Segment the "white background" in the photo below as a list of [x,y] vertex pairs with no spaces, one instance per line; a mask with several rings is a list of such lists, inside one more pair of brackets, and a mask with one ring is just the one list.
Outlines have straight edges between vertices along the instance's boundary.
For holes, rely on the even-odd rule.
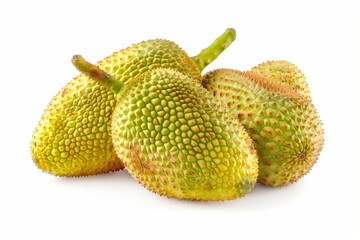
[[[61,1],[0,1],[0,105],[1,109],[0,126],[0,239],[121,239],[140,238],[194,239],[225,238],[246,239],[354,239],[358,232],[355,227],[359,227],[359,182],[358,178],[359,144],[359,42],[359,3],[347,1],[247,1],[178,1],[127,1],[116,3],[108,1]],[[194,55],[209,44],[229,26],[237,30],[237,40],[211,65],[203,71],[224,67],[246,70],[266,60],[287,60],[297,64],[306,75],[313,99],[323,121],[325,132],[325,145],[318,162],[307,176],[295,184],[281,188],[271,188],[259,185],[246,197],[234,201],[222,202],[201,202],[181,201],[158,196],[148,191],[135,182],[126,171],[84,178],[58,178],[44,173],[37,169],[31,159],[29,148],[32,133],[49,101],[65,84],[78,74],[69,61],[74,54],[80,54],[93,63],[133,43],[154,38],[164,38],[175,41],[190,55]]]

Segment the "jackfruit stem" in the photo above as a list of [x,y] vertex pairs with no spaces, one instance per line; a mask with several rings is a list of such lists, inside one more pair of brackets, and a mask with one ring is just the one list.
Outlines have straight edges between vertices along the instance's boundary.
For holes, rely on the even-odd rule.
[[99,67],[88,62],[80,55],[74,55],[72,58],[72,63],[79,71],[87,76],[91,79],[103,86],[104,86],[110,90],[115,94],[119,93],[124,86],[125,85],[121,82],[112,77],[111,75],[104,71],[99,68]]
[[201,71],[208,65],[213,61],[226,49],[227,49],[236,38],[236,31],[232,28],[227,28],[224,33],[217,38],[210,46],[204,49],[197,55],[193,57],[191,57],[192,59],[195,63],[200,71]]

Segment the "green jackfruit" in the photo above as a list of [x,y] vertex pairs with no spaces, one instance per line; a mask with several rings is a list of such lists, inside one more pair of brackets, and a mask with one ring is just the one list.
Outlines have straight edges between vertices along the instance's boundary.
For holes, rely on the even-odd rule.
[[[253,140],[259,159],[259,174],[258,181],[269,186],[283,186],[296,181],[310,170],[318,158],[324,142],[322,125],[317,112],[309,97],[307,87],[304,87],[304,80],[300,80],[296,83],[285,80],[289,79],[301,79],[290,74],[286,78],[282,76],[275,79],[274,75],[278,76],[285,73],[271,72],[260,72],[258,67],[249,72],[243,72],[227,69],[221,69],[210,72],[203,77],[203,86],[215,97],[219,99],[242,123]],[[270,79],[258,75],[253,72],[262,74]]]
[[112,135],[115,149],[118,155],[124,162],[126,168],[133,177],[146,188],[158,194],[181,199],[198,200],[226,200],[238,198],[250,192],[256,182],[258,171],[257,156],[253,147],[252,141],[240,122],[218,104],[212,96],[198,82],[186,75],[172,69],[159,68],[145,73],[133,79],[126,84],[121,84],[108,74],[88,63],[79,56],[75,56],[72,61],[78,69],[100,83],[112,90],[117,97],[117,102],[112,118]]
[[[82,73],[65,86],[50,102],[34,132],[31,142],[31,154],[36,165],[45,172],[59,176],[82,176],[119,170],[123,168],[122,162],[117,157],[112,142],[110,130],[110,120],[115,104],[115,96],[111,91],[91,80]],[[201,70],[198,66],[204,67],[217,57],[235,38],[235,32],[229,28],[205,51],[192,59],[178,46],[171,41],[158,39],[141,42],[114,54],[97,63],[99,67],[109,73],[119,82],[126,83],[138,75],[156,68],[162,67],[175,69],[197,81],[201,81]]]

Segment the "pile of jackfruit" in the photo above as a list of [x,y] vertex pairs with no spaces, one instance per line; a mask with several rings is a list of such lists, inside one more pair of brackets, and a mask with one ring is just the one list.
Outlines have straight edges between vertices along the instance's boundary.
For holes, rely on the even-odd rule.
[[49,174],[68,177],[93,175],[126,169],[133,178],[150,191],[171,198],[205,201],[229,200],[239,198],[250,192],[257,182],[270,186],[284,186],[294,182],[309,172],[319,157],[324,141],[322,124],[312,102],[304,74],[293,64],[287,61],[269,61],[258,65],[247,71],[228,69],[218,69],[202,74],[203,69],[220,55],[237,38],[234,29],[228,29],[208,47],[192,58],[172,41],[160,39],[144,41],[117,52],[95,64],[91,64],[78,54],[73,57],[71,62],[81,73],[65,86],[50,102],[34,132],[31,143],[31,156],[37,167]]

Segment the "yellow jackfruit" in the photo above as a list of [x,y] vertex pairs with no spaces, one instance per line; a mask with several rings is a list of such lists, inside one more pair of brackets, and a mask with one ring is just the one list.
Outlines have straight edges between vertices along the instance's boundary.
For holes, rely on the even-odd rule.
[[[50,102],[34,132],[31,142],[31,154],[36,165],[45,172],[59,176],[82,176],[118,170],[124,168],[121,160],[117,158],[112,142],[110,127],[111,116],[115,106],[115,95],[105,87],[100,85],[81,74],[65,86]],[[234,39],[234,30],[228,29],[203,54],[190,58],[181,48],[171,41],[158,39],[141,42],[114,54],[97,63],[98,67],[109,73],[119,82],[126,83],[137,76],[153,69],[160,68],[169,68],[174,69],[190,77],[195,81],[201,82],[201,70],[199,66],[204,67],[219,55]],[[210,55],[215,49],[221,49],[215,54]],[[221,47],[212,47],[217,45]]]

